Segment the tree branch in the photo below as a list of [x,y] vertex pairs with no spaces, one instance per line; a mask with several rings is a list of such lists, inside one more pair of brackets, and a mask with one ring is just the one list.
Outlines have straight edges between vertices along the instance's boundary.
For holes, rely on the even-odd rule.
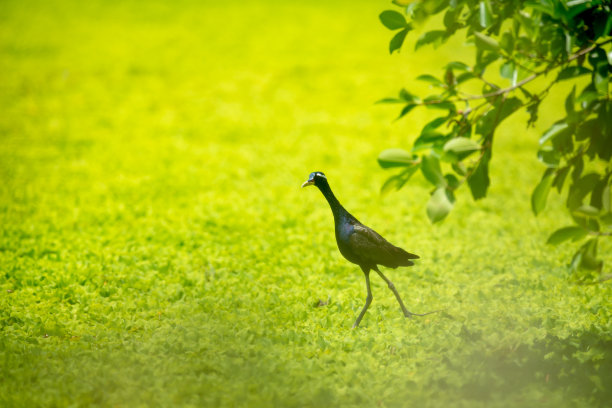
[[566,60],[554,66],[546,68],[540,71],[536,72],[512,86],[505,88],[501,88],[492,92],[480,95],[470,95],[462,98],[439,100],[423,101],[417,105],[433,105],[448,102],[465,102],[470,100],[487,99],[511,92],[519,88],[532,81],[538,77],[549,72],[550,71],[575,60],[588,53],[596,48],[609,43],[612,42],[612,38],[608,40],[598,43],[592,45],[579,51],[571,56]]

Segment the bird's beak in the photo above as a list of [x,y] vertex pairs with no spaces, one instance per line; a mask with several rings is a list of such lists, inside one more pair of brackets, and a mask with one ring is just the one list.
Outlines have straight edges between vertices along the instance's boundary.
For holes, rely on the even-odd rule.
[[315,180],[311,179],[306,181],[301,185],[302,188],[308,186],[313,185]]

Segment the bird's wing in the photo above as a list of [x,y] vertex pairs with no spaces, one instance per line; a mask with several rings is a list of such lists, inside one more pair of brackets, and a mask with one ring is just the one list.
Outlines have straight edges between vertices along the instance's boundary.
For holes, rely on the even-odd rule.
[[389,267],[395,268],[399,266],[405,266],[414,265],[410,259],[417,259],[417,255],[411,254],[398,247],[394,246],[373,230],[363,225],[354,225],[354,229],[349,238],[350,245],[353,251],[359,255],[363,260],[373,264],[380,264]]

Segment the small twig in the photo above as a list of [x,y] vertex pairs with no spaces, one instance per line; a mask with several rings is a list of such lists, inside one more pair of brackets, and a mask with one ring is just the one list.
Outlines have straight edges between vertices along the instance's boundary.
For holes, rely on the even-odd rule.
[[515,58],[509,55],[507,55],[507,60],[508,60],[514,63],[519,67],[531,73],[535,73],[537,72],[521,63]]
[[494,89],[498,90],[501,88],[495,84],[492,83],[485,79],[482,74],[481,74],[476,77],[479,79],[483,82],[488,86]]
[[587,234],[594,236],[612,236],[612,232],[603,232],[593,231],[589,231],[589,233]]

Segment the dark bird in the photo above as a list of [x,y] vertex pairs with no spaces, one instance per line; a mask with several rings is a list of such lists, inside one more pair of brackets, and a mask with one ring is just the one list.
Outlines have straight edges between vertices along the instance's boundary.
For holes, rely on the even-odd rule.
[[393,283],[379,270],[378,265],[394,268],[414,265],[411,259],[419,259],[418,255],[413,254],[393,245],[372,229],[362,224],[341,205],[333,193],[325,175],[321,172],[312,172],[307,181],[303,183],[302,187],[314,185],[320,190],[330,205],[334,218],[336,242],[341,253],[347,260],[360,266],[365,275],[367,295],[365,304],[352,328],[358,327],[373,298],[371,291],[369,276],[370,270],[374,270],[386,283],[397,299],[405,317],[418,316],[423,316],[434,312],[422,314],[416,314],[407,310]]

